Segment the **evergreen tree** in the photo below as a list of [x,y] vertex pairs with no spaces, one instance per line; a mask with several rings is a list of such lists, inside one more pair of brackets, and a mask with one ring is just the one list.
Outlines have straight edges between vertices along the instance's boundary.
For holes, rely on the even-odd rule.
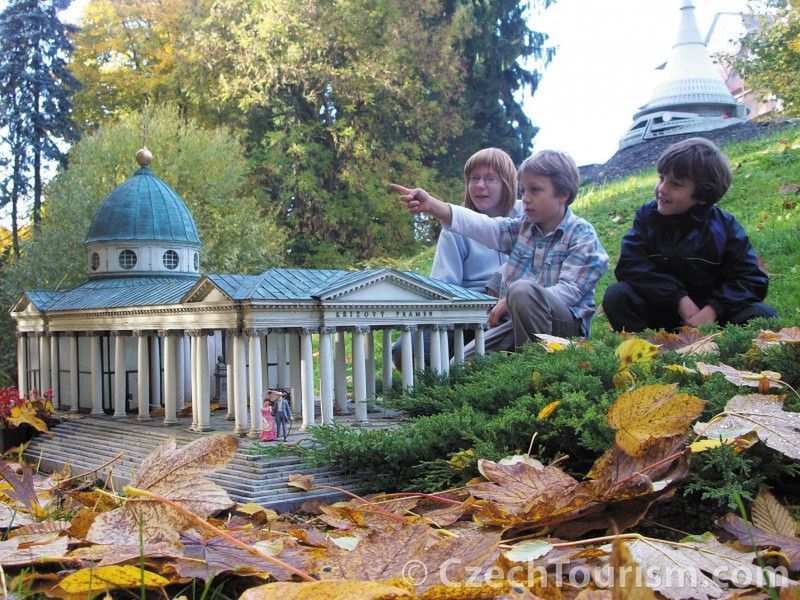
[[450,151],[435,164],[444,172],[458,177],[467,158],[479,149],[492,146],[501,148],[510,154],[517,165],[528,156],[537,129],[522,109],[522,93],[533,95],[538,85],[541,75],[538,69],[544,67],[552,56],[554,48],[545,48],[547,36],[530,28],[526,12],[535,8],[546,8],[553,0],[445,0],[444,5],[446,18],[455,22],[466,21],[458,50],[465,73],[464,91],[459,100],[457,110],[464,122],[463,133],[450,144]]
[[16,253],[18,249],[16,235],[21,199],[31,193],[33,197],[32,216],[34,228],[38,228],[41,219],[42,177],[46,161],[63,160],[64,155],[58,143],[74,141],[77,136],[71,121],[72,97],[79,85],[68,69],[68,61],[73,47],[66,34],[75,28],[61,22],[57,14],[69,6],[70,0],[11,0],[0,15],[0,128],[3,132],[5,150],[11,157],[12,169],[0,191],[4,194],[4,203],[11,203]]

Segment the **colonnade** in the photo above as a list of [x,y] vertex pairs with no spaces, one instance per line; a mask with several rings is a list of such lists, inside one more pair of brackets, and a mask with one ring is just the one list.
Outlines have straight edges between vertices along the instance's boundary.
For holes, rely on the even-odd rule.
[[[392,330],[399,329],[401,344],[401,375],[403,388],[413,389],[415,371],[424,370],[426,352],[429,358],[429,368],[438,373],[449,373],[448,327],[443,325],[421,326],[403,325],[394,327],[355,326],[277,329],[225,329],[225,365],[227,404],[227,419],[233,421],[235,435],[258,437],[262,429],[261,410],[264,390],[270,388],[291,389],[293,413],[301,416],[301,429],[315,425],[315,360],[312,337],[318,335],[318,355],[320,423],[332,425],[336,413],[348,412],[348,392],[346,376],[345,333],[351,333],[352,394],[356,424],[368,424],[367,402],[376,395],[375,332],[380,330],[382,337],[382,385],[387,388],[392,386]],[[101,337],[108,336],[114,348],[112,399],[113,417],[121,419],[128,418],[126,393],[128,372],[136,372],[135,408],[137,420],[151,420],[151,406],[164,406],[164,425],[175,425],[185,397],[192,400],[191,430],[200,432],[211,430],[211,382],[212,364],[207,336],[215,334],[211,329],[162,329],[110,332],[68,332],[18,333],[18,385],[21,396],[27,395],[33,380],[28,358],[34,347],[38,356],[39,386],[41,390],[53,389],[53,405],[64,408],[58,391],[68,391],[69,410],[76,412],[81,408],[79,398],[78,336],[88,338],[90,354],[91,415],[104,415]],[[464,327],[454,326],[454,362],[464,361]],[[268,333],[274,344],[275,369],[264,371],[263,351]],[[136,361],[126,365],[125,337],[136,338]],[[475,327],[476,354],[484,354],[484,327],[479,325]],[[59,340],[66,344],[66,385],[60,381],[63,372],[59,350]],[[426,330],[430,333],[427,349],[423,337]],[[189,350],[186,354],[182,347],[188,337]]]

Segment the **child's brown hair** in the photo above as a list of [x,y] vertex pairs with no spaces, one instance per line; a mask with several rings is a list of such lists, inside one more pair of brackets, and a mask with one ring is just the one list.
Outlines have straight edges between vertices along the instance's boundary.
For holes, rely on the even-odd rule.
[[510,212],[516,200],[517,190],[517,172],[513,161],[507,153],[497,148],[485,148],[475,153],[466,161],[464,170],[465,193],[463,206],[479,212],[471,198],[469,191],[469,178],[473,171],[480,168],[489,168],[498,175],[503,187],[499,208],[500,214],[504,216]]
[[727,159],[712,142],[705,138],[694,137],[674,143],[664,150],[657,162],[657,170],[660,175],[671,175],[679,179],[689,179],[695,184],[693,198],[701,202],[716,203],[724,196],[731,184],[732,174]]
[[560,196],[567,196],[566,206],[570,205],[576,197],[580,184],[580,174],[576,163],[570,155],[562,151],[548,150],[542,150],[527,158],[520,167],[519,172],[520,176],[526,173],[547,177],[550,181],[556,194]]

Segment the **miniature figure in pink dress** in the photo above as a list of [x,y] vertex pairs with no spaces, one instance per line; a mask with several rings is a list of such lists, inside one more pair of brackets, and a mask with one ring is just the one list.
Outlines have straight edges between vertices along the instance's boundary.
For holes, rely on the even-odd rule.
[[266,398],[261,410],[262,418],[262,430],[260,436],[260,441],[274,441],[277,439],[275,421],[272,412],[272,401],[268,398]]

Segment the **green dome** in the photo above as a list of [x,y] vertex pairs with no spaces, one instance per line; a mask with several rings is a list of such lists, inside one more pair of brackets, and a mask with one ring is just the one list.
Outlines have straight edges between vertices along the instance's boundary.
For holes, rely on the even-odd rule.
[[112,191],[105,199],[96,213],[85,239],[84,244],[99,242],[116,241],[159,241],[199,247],[201,243],[194,220],[180,197],[164,182],[153,174],[148,167],[143,166],[135,174]]

